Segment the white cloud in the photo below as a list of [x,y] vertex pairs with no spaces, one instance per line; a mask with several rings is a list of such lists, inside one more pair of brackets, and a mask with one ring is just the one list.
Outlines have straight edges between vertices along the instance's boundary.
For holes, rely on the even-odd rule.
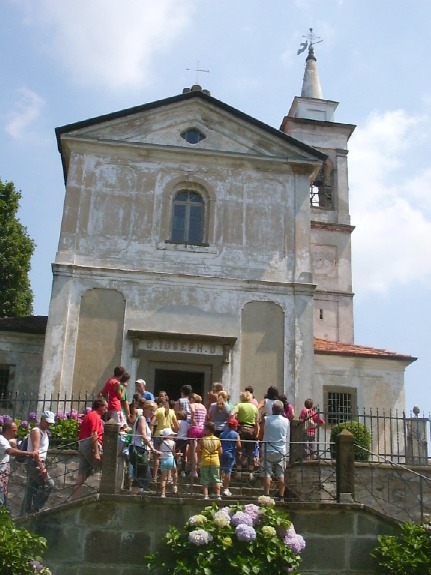
[[370,116],[364,128],[358,128],[351,140],[349,158],[349,173],[352,223],[357,226],[353,236],[353,255],[354,289],[359,295],[369,292],[386,292],[401,284],[407,285],[431,280],[431,171],[431,166],[426,166],[416,173],[412,173],[415,156],[423,145],[430,128],[427,117],[409,116],[403,109]]
[[45,50],[50,53],[51,57],[59,61],[65,70],[76,83],[103,87],[115,90],[131,88],[151,83],[154,74],[153,59],[158,53],[167,51],[188,27],[195,3],[191,0],[122,0],[75,0],[68,2],[60,2],[56,0],[41,0],[35,4],[33,0],[20,0],[17,5],[25,9],[25,23],[30,26],[39,28],[45,35]]
[[32,135],[34,135],[31,129],[32,124],[40,117],[45,101],[39,95],[27,88],[24,87],[18,90],[18,98],[15,104],[14,109],[10,115],[10,118],[7,122],[5,128],[7,132],[13,138],[17,140],[28,139],[33,139]]

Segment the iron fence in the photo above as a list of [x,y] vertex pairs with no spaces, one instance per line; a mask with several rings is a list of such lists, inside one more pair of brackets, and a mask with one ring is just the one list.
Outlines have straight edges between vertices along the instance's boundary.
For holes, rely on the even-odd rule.
[[[431,424],[430,417],[407,416],[405,412],[400,414],[396,411],[382,411],[378,409],[366,411],[365,409],[351,414],[322,411],[318,410],[319,416],[326,422],[330,421],[339,423],[356,422],[363,425],[370,432],[371,442],[369,449],[368,460],[372,462],[380,462],[382,458],[391,462],[409,466],[418,465],[431,465],[430,443],[431,431]],[[331,441],[331,432],[334,426],[327,423],[318,428],[316,437],[319,444],[328,445]],[[331,453],[325,450],[318,456],[325,459],[331,458]]]
[[[409,466],[416,465],[431,465],[431,425],[430,416],[408,416],[405,412],[391,411],[370,410],[365,410],[352,413],[317,410],[318,414],[326,423],[317,429],[316,438],[319,451],[318,455],[320,459],[329,460],[333,458],[329,446],[331,442],[331,432],[334,425],[327,422],[357,422],[363,425],[369,430],[371,438],[369,461],[380,462],[382,457],[392,462]],[[32,412],[38,415],[44,411],[49,410],[66,417],[73,411],[83,413],[86,408],[92,405],[95,395],[86,393],[71,396],[56,394],[40,396],[16,392],[2,398],[0,402],[0,415],[8,415],[19,420],[26,420]]]

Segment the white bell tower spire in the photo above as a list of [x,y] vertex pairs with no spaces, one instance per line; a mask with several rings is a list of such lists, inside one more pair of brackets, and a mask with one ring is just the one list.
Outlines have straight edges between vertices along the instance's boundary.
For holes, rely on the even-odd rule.
[[298,54],[302,53],[308,46],[308,55],[306,61],[306,66],[304,74],[301,93],[301,97],[321,99],[323,98],[320,84],[316,58],[314,52],[314,44],[322,42],[320,39],[313,34],[313,29],[311,27],[307,41],[301,44],[302,48],[298,50]]

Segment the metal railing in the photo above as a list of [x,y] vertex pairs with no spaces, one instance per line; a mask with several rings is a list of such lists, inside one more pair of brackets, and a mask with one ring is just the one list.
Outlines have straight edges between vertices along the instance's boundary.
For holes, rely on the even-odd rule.
[[[396,411],[366,410],[353,412],[349,414],[345,412],[335,413],[316,409],[322,419],[327,422],[344,422],[349,421],[361,423],[369,430],[371,436],[370,461],[379,462],[381,457],[396,463],[408,465],[431,465],[431,423],[430,416],[414,417]],[[56,394],[39,396],[16,392],[0,399],[0,416],[5,414],[21,420],[26,420],[31,412],[39,414],[48,409],[54,413],[67,414],[74,410],[82,414],[86,407],[90,407],[96,396],[87,393],[71,396]],[[333,425],[327,423],[316,430],[316,441],[322,445],[328,446],[331,441],[331,432]],[[325,448],[319,457],[325,459],[331,459],[331,451]]]
[[[364,410],[358,410],[352,414],[338,413],[316,410],[325,422],[356,422],[365,426],[370,431],[371,441],[369,456],[369,461],[380,462],[382,457],[392,462],[411,466],[418,465],[431,465],[431,440],[431,423],[430,416],[426,417],[409,416],[404,413],[400,414],[396,411]],[[328,444],[331,440],[331,431],[335,424],[331,425],[327,423],[317,429],[316,438],[319,443]],[[326,458],[332,455],[326,451],[326,455],[321,453],[320,457]]]

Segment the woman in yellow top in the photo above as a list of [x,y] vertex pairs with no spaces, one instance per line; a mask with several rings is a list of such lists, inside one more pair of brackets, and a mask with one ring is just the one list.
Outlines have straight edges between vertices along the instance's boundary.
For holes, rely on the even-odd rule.
[[204,427],[204,437],[198,440],[197,453],[200,458],[201,482],[204,499],[209,499],[208,490],[208,486],[214,486],[214,492],[217,499],[221,499],[220,492],[221,481],[220,478],[220,460],[222,449],[220,439],[214,435],[216,425],[212,422],[207,422]]
[[252,402],[253,395],[248,391],[244,391],[240,393],[240,402],[238,402],[230,415],[236,418],[239,422],[238,430],[241,440],[242,447],[241,452],[237,453],[237,467],[241,468],[242,459],[246,459],[248,467],[250,481],[254,478],[253,474],[255,463],[255,457],[256,439],[258,436],[258,409]]

